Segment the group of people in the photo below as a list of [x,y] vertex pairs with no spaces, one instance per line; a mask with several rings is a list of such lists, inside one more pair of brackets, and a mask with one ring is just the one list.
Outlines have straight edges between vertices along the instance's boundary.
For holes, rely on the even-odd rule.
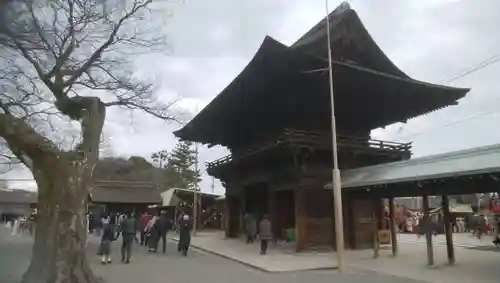
[[[118,216],[105,213],[101,216],[98,224],[94,223],[90,229],[89,227],[89,232],[97,231],[101,237],[101,241],[98,253],[101,257],[101,264],[112,264],[111,251],[112,243],[122,236],[121,251],[121,261],[129,265],[132,254],[132,247],[134,242],[138,243],[142,246],[147,246],[149,252],[157,252],[159,241],[162,240],[162,251],[166,254],[167,238],[167,233],[175,228],[179,231],[178,251],[186,257],[191,239],[190,233],[192,225],[188,215],[183,215],[175,224],[169,218],[165,211],[161,211],[160,216],[155,216],[146,212],[137,220],[135,216],[131,213],[125,213]],[[140,240],[136,237],[139,232]]]
[[18,215],[1,215],[5,226],[11,230],[11,235],[23,234],[32,236],[34,233],[36,216],[36,212],[34,212],[29,215],[20,216]]
[[101,263],[104,264],[108,264],[112,263],[111,254],[111,250],[112,242],[116,241],[120,236],[122,237],[121,254],[121,261],[126,264],[130,263],[130,259],[132,254],[132,246],[135,239],[136,241],[137,228],[136,221],[132,214],[128,213],[123,214],[118,217],[118,223],[116,223],[116,219],[111,215],[104,213],[101,218],[99,228],[101,235],[101,241],[98,253],[102,256]]
[[177,250],[186,256],[190,245],[191,237],[192,223],[188,215],[184,214],[180,215],[175,223],[170,219],[165,211],[162,211],[160,216],[154,216],[146,212],[141,217],[139,221],[139,229],[141,234],[140,239],[140,245],[147,247],[149,252],[157,252],[160,239],[162,243],[162,252],[166,254],[167,239],[167,235],[169,231],[177,230],[179,233],[179,238]]
[[268,242],[273,239],[272,228],[271,223],[268,216],[264,215],[257,226],[257,220],[251,213],[246,213],[244,217],[244,224],[245,232],[247,239],[247,244],[250,244],[254,242],[255,238],[258,238],[260,241],[260,254],[264,256],[267,252]]

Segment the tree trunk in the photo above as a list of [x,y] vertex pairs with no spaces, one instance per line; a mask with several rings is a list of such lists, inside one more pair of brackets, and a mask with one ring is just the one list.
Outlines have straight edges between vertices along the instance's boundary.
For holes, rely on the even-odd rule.
[[70,162],[59,162],[67,166],[53,166],[34,174],[38,184],[38,210],[34,244],[32,257],[30,265],[23,277],[22,283],[95,283],[100,281],[94,275],[89,266],[86,253],[86,239],[87,235],[86,222],[86,208],[88,193],[88,177],[83,173],[89,165],[82,161],[74,161]]

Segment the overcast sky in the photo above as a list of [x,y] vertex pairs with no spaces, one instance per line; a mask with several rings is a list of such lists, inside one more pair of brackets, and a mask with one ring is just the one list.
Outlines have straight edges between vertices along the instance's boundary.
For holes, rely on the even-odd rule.
[[[180,105],[193,114],[200,110],[218,94],[247,64],[267,35],[289,45],[325,16],[325,0],[187,0],[182,4],[173,6],[167,28],[172,52],[168,58],[149,56],[140,61],[138,71],[161,80],[159,95],[166,99],[181,97]],[[405,72],[415,79],[436,83],[448,80],[476,66],[482,61],[500,53],[500,35],[497,30],[500,25],[500,0],[353,0],[349,3],[357,12],[368,31],[386,54]],[[414,142],[414,156],[421,156],[496,143],[500,141],[500,133],[495,125],[500,124],[500,87],[498,82],[499,64],[493,64],[449,84],[473,89],[458,105],[412,120],[405,125],[394,125],[382,130],[375,130],[371,136],[379,139]],[[124,116],[112,110],[106,123],[105,130],[115,154],[121,156],[140,155],[148,158],[152,152],[163,149],[171,149],[176,141],[172,133],[179,125],[169,125],[140,113],[134,114],[134,125],[124,121]],[[203,191],[211,191],[212,180],[204,172],[204,163],[227,154],[224,149],[200,147],[200,164],[205,177],[201,185]],[[5,176],[11,178],[31,178],[30,173],[17,171]],[[330,0],[330,10],[334,9],[341,2]],[[16,187],[26,187],[28,182],[19,182],[11,184]],[[215,192],[224,193],[219,183],[215,182]]]

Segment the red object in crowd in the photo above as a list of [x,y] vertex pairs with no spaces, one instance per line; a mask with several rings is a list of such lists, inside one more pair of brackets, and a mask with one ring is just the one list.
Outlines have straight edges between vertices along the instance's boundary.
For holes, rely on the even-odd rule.
[[146,227],[148,223],[152,218],[154,216],[147,214],[149,215],[142,215],[139,221],[140,221],[140,226],[142,230]]
[[500,199],[498,198],[494,198],[490,200],[490,212],[495,213],[496,213],[500,214]]

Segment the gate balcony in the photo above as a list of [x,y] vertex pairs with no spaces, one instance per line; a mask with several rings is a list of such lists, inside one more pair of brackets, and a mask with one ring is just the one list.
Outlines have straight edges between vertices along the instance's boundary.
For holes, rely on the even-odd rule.
[[[286,129],[282,134],[270,140],[252,145],[231,154],[210,162],[205,163],[207,170],[212,170],[218,167],[232,163],[243,161],[248,157],[264,153],[279,147],[285,147],[293,150],[302,149],[307,149],[313,151],[332,151],[332,137],[331,133]],[[339,152],[347,152],[358,153],[368,155],[392,157],[395,161],[400,160],[409,159],[411,156],[412,143],[402,143],[390,141],[386,141],[349,136],[341,135],[337,135],[337,144]]]

